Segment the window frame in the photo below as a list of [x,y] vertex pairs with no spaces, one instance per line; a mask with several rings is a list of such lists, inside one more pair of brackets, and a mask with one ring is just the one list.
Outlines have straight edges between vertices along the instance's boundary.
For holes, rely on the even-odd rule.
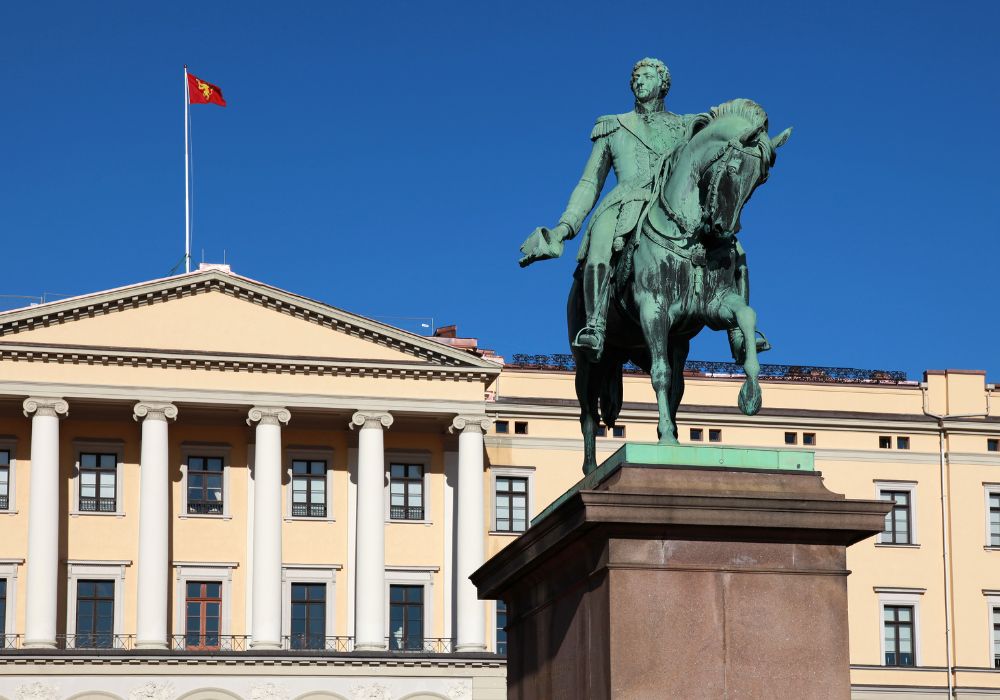
[[[689,429],[689,442],[705,442],[705,432],[704,428],[697,428],[693,427]],[[698,437],[694,437],[696,432],[697,432]]]
[[883,491],[899,492],[904,491],[908,493],[909,505],[910,542],[898,543],[882,540],[883,530],[876,537],[875,545],[889,547],[920,547],[917,517],[917,482],[907,481],[875,480],[875,500],[885,501],[881,496]]
[[[994,453],[1000,452],[1000,438],[987,438],[987,447],[986,451]],[[991,449],[992,446],[996,449]]]
[[0,579],[6,580],[6,611],[2,626],[0,626],[0,651],[4,648],[4,637],[16,635],[15,621],[18,599],[17,600],[18,582],[18,568],[24,564],[24,558],[0,558]]
[[66,636],[76,638],[77,592],[79,580],[110,580],[114,582],[114,615],[112,635],[113,639],[123,633],[125,586],[125,569],[133,564],[130,560],[67,560],[67,583]]
[[[384,467],[384,514],[386,523],[399,524],[431,524],[430,511],[429,476],[431,464],[431,456],[429,452],[419,451],[391,450],[387,448],[385,452]],[[422,495],[423,519],[392,519],[391,514],[391,464],[402,464],[423,466],[422,483]]]
[[[74,456],[73,468],[71,473],[70,516],[75,517],[83,516],[124,517],[124,442],[117,440],[79,438],[72,441],[72,445]],[[79,510],[82,483],[81,476],[81,453],[115,454],[116,458],[115,479],[115,510],[106,512],[96,511],[83,511]]]
[[817,432],[802,432],[802,446],[807,447],[815,447],[817,444]]
[[529,433],[528,421],[514,421],[514,430],[513,434],[518,435],[528,435]]
[[[879,667],[893,669],[920,668],[922,657],[920,642],[921,638],[921,624],[920,601],[927,589],[919,588],[880,587],[876,586],[874,590],[878,597],[877,614],[880,651]],[[910,606],[913,610],[913,656],[914,662],[912,666],[890,666],[885,663],[885,628],[884,615],[886,606]]]
[[[707,432],[708,432],[708,443],[722,443],[722,428],[709,428]],[[715,437],[712,437],[714,433]]]
[[423,595],[424,616],[423,627],[423,641],[436,638],[431,634],[433,629],[434,611],[434,577],[441,569],[437,566],[418,566],[408,567],[387,565],[384,584],[385,618],[384,637],[388,644],[390,633],[390,613],[391,609],[390,592],[390,586],[395,585],[421,586],[424,588]]
[[[96,513],[101,514],[114,513],[119,509],[118,490],[118,465],[120,461],[116,452],[80,450],[77,455],[79,475],[79,491],[77,503],[77,510],[82,514],[91,514]],[[84,481],[82,477],[84,473],[94,473],[94,490],[95,509],[86,509],[82,507]],[[114,508],[108,510],[102,509],[102,501],[108,500],[100,494],[108,475],[113,479],[113,485],[115,494],[112,498]],[[83,465],[83,456],[91,456],[95,458],[96,466],[88,467]],[[115,463],[113,467],[106,467],[102,465],[105,457],[112,457]]]
[[[334,465],[335,450],[331,447],[322,447],[295,446],[286,448],[284,456],[285,470],[287,478],[284,521],[334,522],[333,501]],[[325,499],[326,513],[324,517],[304,516],[294,516],[293,511],[293,461],[326,461],[325,488]]]
[[[218,581],[222,584],[221,589],[222,604],[220,614],[220,639],[231,635],[232,603],[232,570],[238,567],[238,562],[201,562],[173,561],[174,575],[174,613],[172,638],[186,633],[185,607],[187,583],[198,581]],[[249,599],[246,610],[250,610]],[[246,628],[250,629],[249,619]]]
[[983,592],[985,598],[987,615],[987,631],[988,665],[989,669],[1000,670],[1000,642],[995,641],[997,637],[998,632],[995,628],[996,624],[993,617],[995,609],[1000,614],[1000,590],[985,589]]
[[7,503],[7,507],[0,510],[0,515],[17,515],[16,502],[16,475],[17,471],[16,458],[16,439],[11,437],[0,437],[0,451],[7,451],[9,455],[7,471],[8,476]]
[[[501,598],[494,601],[492,621],[493,621],[492,627],[493,631],[492,646],[494,653],[506,655],[506,648],[502,653],[498,647],[500,643],[499,636],[501,629],[498,618],[499,618],[501,603],[504,607],[505,622],[509,617],[509,612],[505,602]],[[505,646],[509,643],[506,630],[504,630],[505,638],[503,642]]]
[[531,521],[536,514],[535,483],[535,476],[536,470],[534,466],[509,466],[497,465],[489,467],[490,493],[490,535],[507,536],[518,536],[523,533],[516,531],[505,531],[497,529],[496,507],[497,487],[497,477],[516,478],[523,478],[527,479],[526,493],[527,497],[526,520],[526,531],[531,525]]
[[[224,600],[223,595],[223,581],[215,578],[207,579],[193,579],[184,583],[184,633],[184,650],[219,650],[222,642],[222,620]],[[200,602],[205,603],[217,601],[219,606],[219,629],[215,634],[218,643],[214,645],[189,646],[187,640],[190,635],[187,625],[187,606],[191,599],[186,590],[192,583],[204,585],[209,584],[217,584],[219,588],[219,595],[217,599],[210,599],[206,596],[195,598]],[[200,639],[207,639],[209,634],[199,629],[198,634]],[[204,604],[199,619],[204,622]]]
[[[510,435],[510,421],[506,419],[499,419],[494,421],[494,434],[501,435]],[[503,426],[503,429],[500,427]]]
[[[890,668],[913,668],[917,666],[916,643],[916,609],[915,605],[887,603],[881,606],[883,615],[881,622],[882,628],[883,666]],[[899,651],[902,635],[898,632],[905,627],[909,627],[912,663],[901,663],[903,652]],[[895,645],[893,653],[898,662],[891,664],[885,658],[889,652],[886,642],[886,633],[889,626],[893,627],[895,631],[894,639]],[[899,620],[899,614],[900,610],[908,610],[910,614],[910,621],[904,622]],[[885,619],[886,612],[890,609],[894,610],[894,621],[890,622]]]
[[795,446],[799,444],[799,432],[785,431],[784,434],[784,445],[789,446]]
[[992,482],[983,482],[984,494],[984,511],[985,543],[984,548],[988,550],[1000,550],[1000,543],[996,544],[992,544],[992,536],[990,519],[991,511],[991,506],[990,501],[991,495],[1000,496],[1000,483]]
[[326,638],[337,636],[335,632],[336,592],[336,575],[343,567],[338,564],[290,564],[282,566],[282,597],[284,613],[282,617],[282,637],[290,640],[291,636],[292,584],[296,583],[311,584],[326,584],[325,616]]
[[[180,506],[177,517],[183,519],[196,518],[221,519],[227,520],[231,518],[231,501],[232,492],[230,487],[232,467],[230,458],[231,452],[231,445],[222,443],[209,443],[185,442],[180,445],[180,471],[181,475],[180,486],[181,493]],[[223,463],[223,504],[222,513],[218,514],[206,513],[188,513],[188,462],[191,457],[208,457],[221,458]]]

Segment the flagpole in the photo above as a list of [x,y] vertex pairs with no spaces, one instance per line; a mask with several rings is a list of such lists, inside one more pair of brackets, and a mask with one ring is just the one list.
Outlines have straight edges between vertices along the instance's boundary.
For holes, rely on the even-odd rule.
[[189,87],[187,67],[185,64],[184,69],[184,120],[185,150],[185,272],[190,273],[190,194],[189,153],[190,149],[189,144]]

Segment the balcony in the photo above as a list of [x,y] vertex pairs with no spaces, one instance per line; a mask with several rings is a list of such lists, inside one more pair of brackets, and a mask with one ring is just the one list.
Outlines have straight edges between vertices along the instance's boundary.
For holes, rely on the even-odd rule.
[[317,504],[295,503],[292,506],[292,513],[293,517],[302,517],[325,518],[327,510],[325,504]]
[[424,520],[424,507],[390,506],[390,520]]
[[[178,634],[170,636],[168,653],[177,655],[254,654],[250,635]],[[162,649],[136,649],[136,635],[94,633],[90,634],[57,635],[55,650],[62,652],[124,653],[129,655],[164,654]],[[303,653],[314,655],[355,653],[354,638],[348,636],[289,635],[282,637],[281,650],[267,650],[267,654],[292,655]],[[391,655],[451,654],[454,650],[454,640],[449,638],[411,637],[394,636],[386,638],[387,653]],[[23,634],[0,635],[0,654],[46,654],[52,651],[47,649],[25,648]]]
[[116,498],[104,498],[84,497],[80,496],[79,511],[84,512],[91,512],[112,513],[116,512]]

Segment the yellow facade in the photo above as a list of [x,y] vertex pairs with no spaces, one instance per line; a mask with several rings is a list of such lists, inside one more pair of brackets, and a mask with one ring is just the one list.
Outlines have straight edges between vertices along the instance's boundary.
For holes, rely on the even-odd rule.
[[[11,449],[11,503],[0,515],[0,577],[8,579],[6,609],[6,664],[0,655],[0,698],[11,700],[32,684],[42,683],[56,699],[96,690],[128,698],[147,676],[164,698],[197,698],[207,687],[220,689],[218,697],[312,697],[347,698],[358,688],[385,689],[386,696],[504,698],[502,656],[449,653],[456,626],[457,433],[454,416],[483,414],[494,421],[486,436],[482,535],[487,558],[517,536],[497,531],[496,478],[525,479],[529,514],[536,514],[579,480],[582,448],[572,373],[502,365],[223,271],[210,270],[0,314],[0,449]],[[1000,697],[1000,648],[995,647],[991,605],[1000,606],[1000,546],[990,545],[988,492],[1000,489],[1000,453],[990,441],[1000,438],[1000,406],[982,372],[929,372],[921,384],[765,380],[761,415],[747,418],[735,409],[739,378],[690,376],[679,421],[682,444],[699,428],[706,445],[713,430],[725,446],[811,449],[828,487],[851,498],[877,499],[882,491],[906,491],[911,499],[909,543],[859,542],[848,553],[852,676],[855,698],[922,697]],[[181,649],[152,656],[124,649],[116,666],[99,655],[84,670],[54,663],[72,652],[19,649],[27,626],[32,426],[21,405],[29,397],[62,397],[70,409],[59,421],[58,574],[57,635],[69,634],[74,581],[102,562],[118,569],[115,632],[127,647],[137,631],[140,492],[142,431],[132,409],[138,402],[166,402],[178,407],[177,419],[169,423],[169,635],[184,637],[183,586],[200,566],[226,570],[224,635],[250,636],[255,429],[246,414],[254,406],[284,406],[292,417],[281,429],[282,468],[280,546],[288,582],[304,570],[330,575],[326,636],[349,640],[355,635],[358,431],[348,427],[355,411],[387,411],[394,420],[384,435],[385,459],[422,465],[422,518],[385,520],[386,581],[419,580],[423,591],[423,635],[449,652],[421,662],[422,670],[375,658],[349,662],[336,653],[290,670],[277,663],[262,670],[251,653],[229,652],[228,664],[195,662]],[[81,512],[79,454],[91,449],[119,454],[114,513]],[[188,455],[224,454],[224,513],[201,514],[185,511]],[[325,518],[292,517],[290,462],[297,455],[323,455],[328,471]],[[628,375],[621,422],[630,441],[656,441],[655,405],[647,376]],[[916,613],[913,667],[885,666],[883,605],[910,605]],[[496,650],[495,606],[484,604],[487,653]],[[624,440],[600,438],[599,459],[612,453]],[[261,695],[261,672],[276,678],[274,695]],[[280,611],[287,631],[289,608]]]

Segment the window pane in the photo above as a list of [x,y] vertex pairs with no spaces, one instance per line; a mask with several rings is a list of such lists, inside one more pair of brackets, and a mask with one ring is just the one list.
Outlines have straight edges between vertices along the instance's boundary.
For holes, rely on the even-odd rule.
[[81,453],[80,457],[81,467],[84,468],[93,468],[97,466],[97,455],[90,453]]
[[117,455],[113,454],[100,454],[100,466],[105,469],[112,469],[116,468],[117,464]]
[[390,468],[390,472],[392,477],[400,478],[405,475],[405,469],[404,465],[398,464],[391,464]]

